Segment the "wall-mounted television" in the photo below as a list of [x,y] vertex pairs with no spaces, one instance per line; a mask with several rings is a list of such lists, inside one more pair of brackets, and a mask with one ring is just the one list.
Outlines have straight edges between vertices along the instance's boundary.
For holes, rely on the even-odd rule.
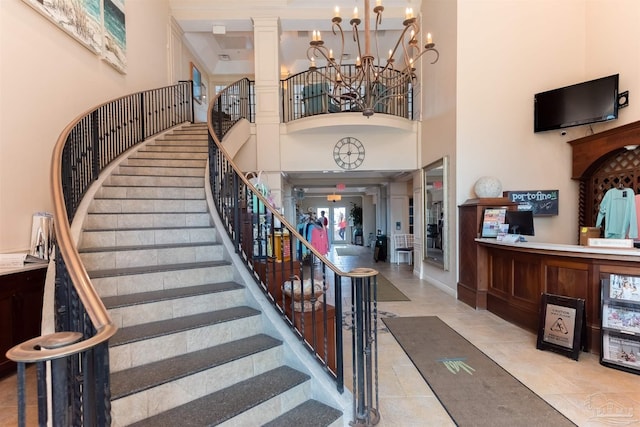
[[589,81],[539,93],[534,96],[534,132],[539,132],[617,119],[618,115],[618,89],[619,75],[615,74]]
[[505,223],[509,225],[508,233],[513,234],[535,236],[534,228],[533,211],[529,210],[506,211]]

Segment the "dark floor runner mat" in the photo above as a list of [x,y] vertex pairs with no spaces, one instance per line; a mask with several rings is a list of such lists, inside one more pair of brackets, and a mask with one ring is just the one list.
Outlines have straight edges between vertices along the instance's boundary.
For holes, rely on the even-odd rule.
[[405,351],[451,417],[458,426],[524,427],[575,426],[571,421],[542,399],[437,317],[400,317],[383,319],[389,330]]

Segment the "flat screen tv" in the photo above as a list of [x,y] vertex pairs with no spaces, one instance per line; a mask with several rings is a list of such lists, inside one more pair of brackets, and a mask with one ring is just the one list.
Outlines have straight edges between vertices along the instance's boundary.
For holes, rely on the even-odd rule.
[[513,211],[506,211],[505,223],[509,225],[508,233],[514,234],[534,236],[534,230],[533,211],[529,210],[528,211],[522,210],[517,210]]
[[618,88],[619,74],[613,75],[536,94],[534,98],[534,132],[539,132],[617,119],[618,115]]

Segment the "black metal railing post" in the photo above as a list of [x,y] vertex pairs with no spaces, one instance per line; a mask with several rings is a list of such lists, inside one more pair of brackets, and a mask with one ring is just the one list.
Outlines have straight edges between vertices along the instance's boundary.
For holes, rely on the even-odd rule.
[[352,337],[353,388],[354,398],[353,414],[354,418],[353,425],[371,426],[377,424],[380,419],[378,407],[377,372],[377,293],[376,270],[361,268],[350,271],[357,277],[352,278],[352,320],[353,324]]

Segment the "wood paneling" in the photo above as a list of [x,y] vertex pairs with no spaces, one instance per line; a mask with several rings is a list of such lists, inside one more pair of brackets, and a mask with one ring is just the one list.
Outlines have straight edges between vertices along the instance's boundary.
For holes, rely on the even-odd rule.
[[581,253],[565,250],[557,250],[529,249],[521,245],[499,245],[492,242],[482,242],[478,243],[486,257],[477,262],[489,264],[486,280],[490,283],[487,296],[487,309],[501,317],[536,333],[539,325],[540,298],[542,293],[547,293],[575,298],[585,299],[587,339],[587,347],[591,352],[599,353],[600,315],[600,298],[601,280],[607,278],[610,273],[634,275],[640,276],[640,263],[637,256]]

